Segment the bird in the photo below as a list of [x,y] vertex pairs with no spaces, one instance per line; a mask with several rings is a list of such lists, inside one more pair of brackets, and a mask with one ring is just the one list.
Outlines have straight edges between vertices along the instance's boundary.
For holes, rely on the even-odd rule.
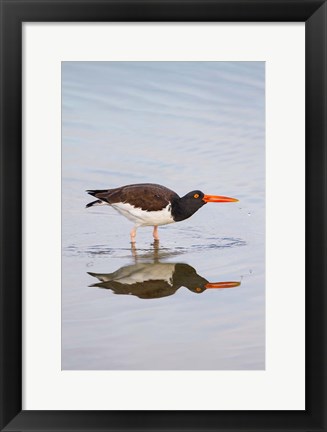
[[136,233],[138,227],[145,226],[153,226],[153,237],[155,241],[159,241],[158,226],[179,222],[189,218],[198,210],[207,203],[212,202],[237,202],[237,199],[224,196],[208,195],[199,190],[194,190],[181,197],[177,193],[166,187],[158,184],[150,183],[140,183],[127,185],[111,189],[97,190],[87,190],[86,192],[98,199],[86,205],[86,209],[98,205],[109,205],[135,224],[130,233],[131,243],[135,243]]
[[89,275],[98,279],[96,283],[89,286],[112,290],[114,294],[119,294],[132,295],[142,299],[156,299],[169,296],[175,294],[178,289],[183,286],[187,288],[192,292],[199,295],[208,289],[219,289],[232,288],[240,286],[241,282],[234,281],[218,282],[210,282],[198,274],[193,267],[185,263],[150,263],[147,262],[124,266],[112,273],[96,273],[88,272]]

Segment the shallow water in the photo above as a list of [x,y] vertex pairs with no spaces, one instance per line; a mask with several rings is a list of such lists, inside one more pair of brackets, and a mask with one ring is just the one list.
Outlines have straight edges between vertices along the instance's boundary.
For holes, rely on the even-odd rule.
[[[265,211],[264,62],[63,62],[62,70],[62,369],[180,370],[265,369]],[[159,228],[160,244],[153,241],[151,227],[139,228],[135,249],[130,246],[129,234],[132,224],[108,206],[85,209],[85,205],[93,199],[84,190],[111,188],[126,184],[149,182],[162,184],[182,195],[194,189],[201,189],[204,193],[237,197],[239,203],[207,204],[188,220]]]

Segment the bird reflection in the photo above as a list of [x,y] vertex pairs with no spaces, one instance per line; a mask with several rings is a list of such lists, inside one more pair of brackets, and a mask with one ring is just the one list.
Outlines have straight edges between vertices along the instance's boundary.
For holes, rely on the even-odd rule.
[[231,281],[225,282],[210,282],[198,274],[194,268],[188,264],[180,263],[143,262],[125,266],[112,273],[94,273],[88,272],[88,274],[98,279],[97,283],[90,285],[91,287],[95,287],[112,290],[116,294],[134,295],[142,299],[156,299],[169,296],[175,294],[180,287],[185,287],[194,293],[200,294],[209,289],[213,289],[232,288],[240,286],[240,282]]

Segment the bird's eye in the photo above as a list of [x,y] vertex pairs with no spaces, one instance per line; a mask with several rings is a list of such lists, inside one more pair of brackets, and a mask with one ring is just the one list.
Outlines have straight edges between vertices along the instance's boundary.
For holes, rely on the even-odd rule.
[[199,196],[199,194],[194,194],[194,198],[198,198]]
[[201,292],[202,291],[200,287],[198,287],[195,289],[197,292]]

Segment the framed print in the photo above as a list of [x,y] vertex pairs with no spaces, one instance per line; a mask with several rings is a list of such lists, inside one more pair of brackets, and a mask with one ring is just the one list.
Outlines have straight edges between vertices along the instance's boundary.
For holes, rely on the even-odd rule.
[[325,278],[326,160],[326,1],[302,1],[164,2],[67,1],[17,2],[2,0],[1,5],[1,156],[1,327],[1,430],[276,430],[326,430]]

